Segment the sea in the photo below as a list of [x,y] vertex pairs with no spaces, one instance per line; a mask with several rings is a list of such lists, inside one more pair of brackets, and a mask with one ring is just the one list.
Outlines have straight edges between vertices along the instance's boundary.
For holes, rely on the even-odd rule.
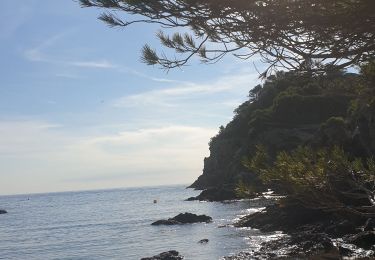
[[[234,255],[242,251],[257,250],[262,242],[272,239],[273,234],[264,234],[257,230],[249,228],[236,228],[232,224],[243,216],[261,210],[264,205],[256,200],[246,200],[227,202],[212,202],[184,201],[189,197],[198,195],[199,191],[187,189],[182,185],[168,186],[103,190],[4,196],[0,196],[0,209],[5,209],[9,213],[0,215],[0,259],[10,260],[14,259],[27,260],[63,259],[70,260],[92,259],[105,260],[110,259],[135,260],[156,255],[164,251],[177,250],[185,259],[204,260],[222,259],[226,256]],[[209,215],[213,218],[213,222],[170,226],[152,226],[151,223],[157,220],[169,218],[184,212]],[[210,241],[204,244],[198,243],[202,238]]]

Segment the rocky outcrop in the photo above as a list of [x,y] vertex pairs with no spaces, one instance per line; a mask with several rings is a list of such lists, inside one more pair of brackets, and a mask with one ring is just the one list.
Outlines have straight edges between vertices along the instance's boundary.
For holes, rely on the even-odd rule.
[[[328,257],[334,257],[331,259],[340,259],[343,257],[358,257],[357,253],[346,247],[332,244],[332,238],[341,238],[344,244],[351,244],[366,250],[375,250],[375,233],[372,219],[367,220],[360,217],[347,216],[343,215],[328,213],[318,210],[308,209],[297,205],[286,207],[275,204],[266,208],[266,210],[252,214],[242,218],[235,226],[240,227],[249,227],[259,229],[264,232],[283,231],[287,236],[281,239],[264,243],[259,251],[251,253],[243,253],[230,259],[246,259],[245,256],[251,258],[275,258],[267,253],[272,252],[281,251],[286,254],[281,257],[301,257],[312,256],[308,259],[325,259]],[[375,256],[373,251],[368,251],[371,256]]]
[[[211,139],[209,148],[210,156],[204,159],[204,167],[202,175],[189,187],[201,190],[229,184],[235,186],[239,180],[246,180],[249,176],[248,171],[243,165],[243,159],[254,154],[256,145],[261,144],[265,146],[267,150],[274,155],[281,151],[291,151],[297,147],[314,141],[321,126],[331,117],[345,117],[351,101],[355,98],[354,93],[344,90],[331,91],[328,89],[320,88],[318,84],[323,84],[322,80],[311,78],[310,82],[295,75],[281,75],[267,81],[261,89],[256,99],[246,101],[236,109],[234,118],[225,127],[221,127],[219,133]],[[337,76],[342,80],[346,79],[346,83],[350,84],[357,77],[348,75]],[[334,79],[327,79],[326,84],[335,84]],[[311,87],[315,89],[307,89]]]
[[175,251],[176,250],[172,250],[170,251],[164,252],[159,254],[152,257],[141,258],[141,260],[182,260],[183,258],[184,257],[180,255],[179,252]]
[[341,259],[339,249],[335,247],[327,235],[322,233],[312,234],[308,232],[301,232],[303,233],[298,233],[288,236],[280,237],[279,239],[267,241],[262,243],[260,249],[249,252],[242,252],[236,255],[223,258],[226,260],[236,260],[259,259]]
[[209,202],[217,201],[234,200],[239,199],[233,188],[223,187],[218,187],[214,188],[211,188],[204,190],[197,196],[188,198],[187,201],[192,201],[196,200],[203,201],[211,201]]
[[6,214],[8,212],[6,210],[0,209],[0,214]]
[[202,222],[207,223],[212,222],[212,218],[208,216],[204,215],[198,215],[191,213],[185,212],[187,213],[181,213],[176,216],[175,217],[164,220],[159,220],[152,223],[151,225],[174,225],[183,224],[202,223]]
[[331,223],[326,219],[330,219],[328,214],[318,210],[314,210],[305,208],[300,206],[286,207],[280,207],[277,205],[267,206],[266,210],[249,215],[244,217],[234,225],[237,227],[250,227],[259,229],[265,232],[276,231],[283,231],[287,233],[295,232],[301,227],[306,225],[310,225],[312,227],[319,227],[322,225],[328,225]]

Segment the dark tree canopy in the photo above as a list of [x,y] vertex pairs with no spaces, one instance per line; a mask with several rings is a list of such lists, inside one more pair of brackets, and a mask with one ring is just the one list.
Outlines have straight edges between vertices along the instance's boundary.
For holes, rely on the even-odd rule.
[[[372,60],[375,53],[375,0],[369,0],[79,0],[83,7],[97,7],[107,9],[99,18],[111,26],[125,27],[135,23],[143,23],[160,24],[165,31],[158,31],[157,36],[163,45],[174,50],[178,53],[177,57],[167,57],[164,53],[159,54],[147,44],[143,47],[143,61],[151,65],[159,65],[164,68],[169,69],[185,65],[192,56],[199,56],[203,62],[216,62],[230,52],[239,58],[248,59],[256,55],[261,57],[269,66],[266,72],[279,68],[304,71],[318,72],[325,71],[331,67],[344,68]],[[164,32],[168,29],[188,28],[190,33],[173,33],[169,35]]]

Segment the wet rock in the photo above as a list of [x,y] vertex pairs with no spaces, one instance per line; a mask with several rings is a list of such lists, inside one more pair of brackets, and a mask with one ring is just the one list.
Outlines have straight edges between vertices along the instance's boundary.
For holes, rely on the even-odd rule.
[[326,215],[323,211],[309,209],[299,206],[281,207],[277,205],[273,205],[268,207],[263,211],[254,213],[254,214],[246,216],[236,223],[235,224],[236,227],[250,227],[259,229],[266,232],[273,231],[283,231],[289,233],[294,232],[298,229],[302,227],[310,225],[308,229],[319,229],[322,224],[321,222],[327,220]]
[[209,239],[203,239],[199,241],[198,242],[198,243],[203,244],[205,244],[209,242]]
[[235,255],[229,256],[224,257],[224,260],[242,260],[257,259],[254,255],[253,251],[252,253],[248,252],[241,252]]
[[375,219],[372,218],[368,218],[366,222],[363,229],[365,231],[375,231]]
[[185,212],[187,213],[181,213],[174,217],[166,220],[159,220],[155,222],[152,223],[152,225],[170,225],[185,224],[198,223],[203,222],[207,223],[212,222],[212,218],[208,216],[204,215],[198,215],[191,213]]
[[289,244],[292,246],[296,246],[296,249],[297,253],[304,253],[310,255],[316,254],[318,252],[326,253],[330,252],[335,251],[335,247],[332,242],[330,238],[324,233],[318,233],[300,232],[302,233],[293,234],[291,237]]
[[353,222],[346,220],[344,220],[337,223],[333,223],[326,228],[325,231],[326,232],[331,235],[335,237],[340,237],[348,234],[352,234],[356,233],[356,226]]
[[6,210],[0,209],[0,214],[6,214],[8,212]]
[[164,220],[159,220],[152,223],[152,225],[174,225],[181,224],[181,223],[171,218],[170,219]]
[[212,218],[206,215],[198,215],[191,213],[187,213],[181,213],[173,218],[180,223],[191,223],[204,222],[208,223],[212,221]]
[[338,247],[340,255],[346,257],[350,257],[352,256],[354,252],[350,249],[345,247],[339,246],[339,249]]
[[362,249],[370,250],[373,245],[375,245],[375,231],[365,231],[352,236],[351,235],[348,239],[348,242],[358,246],[359,247],[364,248]]
[[230,188],[226,188],[216,187],[214,188],[209,188],[205,190],[204,190],[197,196],[188,198],[187,201],[199,200],[200,201],[211,201],[209,202],[216,201],[222,201],[239,199],[234,190]]
[[288,249],[286,253],[287,256],[310,256],[318,254],[323,254],[330,253],[333,251],[337,251],[334,246],[330,239],[326,234],[322,233],[298,232],[291,234],[287,238],[283,238],[276,240],[263,243],[260,251],[265,253],[281,251]]
[[180,255],[179,252],[175,251],[176,250],[172,250],[170,251],[164,252],[160,254],[156,255],[152,257],[149,257],[143,258],[140,260],[179,260],[183,259],[183,256]]

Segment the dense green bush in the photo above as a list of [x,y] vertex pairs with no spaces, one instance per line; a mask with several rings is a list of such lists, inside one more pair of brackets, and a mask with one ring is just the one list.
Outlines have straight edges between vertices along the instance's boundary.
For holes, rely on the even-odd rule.
[[331,149],[324,149],[314,150],[308,147],[301,147],[289,153],[285,152],[278,153],[275,161],[271,162],[264,147],[258,145],[258,150],[254,156],[244,162],[246,167],[252,172],[258,175],[261,180],[266,184],[276,186],[285,192],[287,196],[281,203],[296,202],[307,208],[318,209],[328,211],[343,211],[362,216],[375,216],[375,162],[373,158],[369,158],[364,161],[359,158],[351,159],[341,148],[335,147]]

